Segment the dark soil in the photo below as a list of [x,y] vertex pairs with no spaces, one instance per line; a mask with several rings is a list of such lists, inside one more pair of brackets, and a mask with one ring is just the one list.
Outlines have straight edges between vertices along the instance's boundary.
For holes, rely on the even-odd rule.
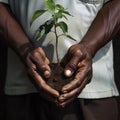
[[46,80],[48,85],[49,85],[53,88],[60,92],[61,92],[61,88],[66,84],[70,82],[72,79],[72,77],[69,78],[64,75],[64,67],[62,65],[54,64],[56,63],[51,63],[50,65],[52,72],[51,77]]

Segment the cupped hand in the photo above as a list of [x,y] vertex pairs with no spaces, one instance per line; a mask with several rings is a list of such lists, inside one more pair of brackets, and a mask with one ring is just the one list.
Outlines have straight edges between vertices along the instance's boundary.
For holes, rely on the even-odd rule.
[[74,79],[71,82],[64,86],[63,87],[61,91],[62,93],[59,98],[58,101],[59,101],[59,105],[63,107],[67,105],[67,104],[71,102],[75,99],[77,98],[77,97],[81,92],[86,85],[90,82],[92,75],[92,58],[90,53],[89,52],[89,51],[85,45],[81,44],[78,44],[71,46],[68,51],[63,60],[66,65],[65,70],[65,75],[68,77],[72,77],[70,76],[74,75]]
[[47,78],[50,77],[51,73],[51,70],[49,66],[49,61],[44,52],[42,48],[38,47],[30,50],[25,50],[27,51],[28,51],[28,52],[24,54],[24,60],[27,65],[28,73],[31,78],[35,81],[35,85],[36,84],[38,89],[41,96],[42,97],[47,100],[52,102],[57,103],[57,99],[59,95],[59,93],[54,89],[49,86],[43,78]]

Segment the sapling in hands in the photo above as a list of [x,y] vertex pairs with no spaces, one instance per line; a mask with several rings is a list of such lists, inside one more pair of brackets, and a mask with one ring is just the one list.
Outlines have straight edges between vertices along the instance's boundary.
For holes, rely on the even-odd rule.
[[[56,57],[58,65],[60,64],[58,49],[58,41],[60,36],[65,36],[73,40],[76,40],[68,34],[68,28],[67,24],[61,19],[63,18],[67,20],[67,15],[70,16],[72,15],[63,7],[63,6],[59,4],[54,4],[56,3],[52,0],[44,0],[45,6],[46,9],[42,10],[39,10],[35,11],[35,12],[30,23],[30,25],[39,17],[45,13],[48,12],[51,14],[51,18],[43,23],[39,28],[37,31],[38,31],[38,35],[37,40],[39,40],[45,36],[50,32],[54,32],[55,36],[56,44]],[[59,34],[57,33],[57,29],[58,27],[62,30],[62,34]],[[52,27],[55,30],[51,31]]]

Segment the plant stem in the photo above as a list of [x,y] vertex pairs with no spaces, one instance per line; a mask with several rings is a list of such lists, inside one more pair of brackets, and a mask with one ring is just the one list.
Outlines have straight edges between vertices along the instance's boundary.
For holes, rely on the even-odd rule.
[[58,51],[58,37],[57,32],[57,28],[56,23],[54,28],[55,30],[56,43],[56,49],[55,47],[56,51],[57,62],[58,66],[60,63]]

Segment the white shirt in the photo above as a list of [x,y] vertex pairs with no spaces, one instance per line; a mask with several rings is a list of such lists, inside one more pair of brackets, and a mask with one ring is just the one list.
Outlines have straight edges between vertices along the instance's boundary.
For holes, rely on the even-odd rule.
[[[73,16],[73,17],[69,16],[68,21],[66,22],[68,26],[68,31],[70,35],[74,37],[77,41],[73,41],[69,39],[64,37],[60,37],[59,40],[59,55],[61,59],[62,59],[65,54],[70,46],[79,42],[85,34],[92,22],[100,8],[103,6],[104,0],[53,0],[56,2],[63,5]],[[116,96],[118,95],[118,91],[115,84],[114,80],[113,61],[113,55],[112,44],[110,41],[109,43],[99,50],[93,59],[93,77],[91,81],[83,90],[78,97],[83,98],[103,98],[107,97]],[[10,1],[4,0],[0,0],[1,1],[10,4],[12,10],[15,15],[23,27],[26,33],[30,39],[34,42],[35,42],[35,33],[39,26],[51,17],[49,13],[47,13],[41,17],[40,17],[36,20],[35,21],[31,27],[30,26],[30,21],[32,17],[34,12],[39,9],[44,9],[44,0],[9,0]],[[13,95],[32,93],[37,92],[37,91],[33,84],[31,83],[26,74],[24,67],[19,59],[15,53],[10,49],[8,51],[8,66],[7,75],[6,86],[5,90],[6,94]],[[39,44],[44,50],[51,62],[56,62],[55,51],[54,53],[55,42],[54,40],[55,38],[53,33],[49,33],[45,39],[40,41]]]

